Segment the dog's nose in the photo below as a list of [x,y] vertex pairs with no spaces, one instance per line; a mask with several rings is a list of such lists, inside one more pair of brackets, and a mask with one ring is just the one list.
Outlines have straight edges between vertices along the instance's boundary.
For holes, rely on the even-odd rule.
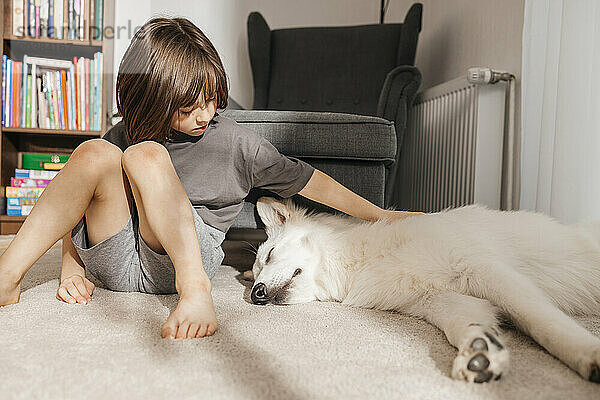
[[263,283],[257,283],[253,288],[251,294],[251,298],[252,302],[258,305],[263,305],[267,303],[268,302],[266,290],[266,285]]

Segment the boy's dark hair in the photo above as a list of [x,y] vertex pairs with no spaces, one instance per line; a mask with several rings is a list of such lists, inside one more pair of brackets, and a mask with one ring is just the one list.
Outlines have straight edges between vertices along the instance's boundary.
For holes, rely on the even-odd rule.
[[159,18],[150,19],[135,34],[120,64],[116,85],[117,108],[122,116],[130,143],[134,144],[146,140],[164,142],[170,133],[172,117],[180,109],[195,105],[202,93],[204,101],[215,99],[217,108],[224,109],[228,102],[228,88],[226,74],[218,53],[203,32],[190,21],[184,18]]

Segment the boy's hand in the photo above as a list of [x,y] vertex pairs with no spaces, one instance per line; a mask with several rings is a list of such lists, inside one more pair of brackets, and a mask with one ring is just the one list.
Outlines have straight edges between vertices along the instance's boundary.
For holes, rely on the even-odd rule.
[[387,218],[392,221],[418,215],[424,215],[424,213],[422,212],[399,211],[389,210],[383,210],[384,214],[383,214],[382,218]]
[[59,300],[72,304],[78,303],[81,304],[87,304],[87,302],[91,301],[91,295],[95,287],[95,285],[85,277],[78,274],[74,274],[69,277],[62,280],[58,289],[56,297]]

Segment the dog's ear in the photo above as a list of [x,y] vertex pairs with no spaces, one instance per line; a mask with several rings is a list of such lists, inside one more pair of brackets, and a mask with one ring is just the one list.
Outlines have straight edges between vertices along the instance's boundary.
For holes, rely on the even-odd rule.
[[262,197],[257,200],[256,208],[257,206],[258,213],[261,219],[267,228],[282,225],[290,218],[290,211],[285,204],[273,198],[267,197]]

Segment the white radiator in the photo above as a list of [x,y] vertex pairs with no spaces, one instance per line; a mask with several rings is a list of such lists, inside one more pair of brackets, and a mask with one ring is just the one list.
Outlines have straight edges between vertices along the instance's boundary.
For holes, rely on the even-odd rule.
[[410,114],[406,134],[402,146],[395,195],[397,209],[433,212],[474,203],[484,204],[494,209],[510,209],[510,200],[501,201],[502,197],[512,197],[512,183],[508,176],[512,176],[512,169],[506,170],[503,177],[503,157],[505,166],[513,163],[512,152],[503,153],[503,148],[509,148],[503,143],[508,139],[505,134],[507,123],[513,123],[513,117],[505,123],[505,110],[508,106],[506,83],[479,85],[469,84],[466,78],[458,78],[418,93]]

